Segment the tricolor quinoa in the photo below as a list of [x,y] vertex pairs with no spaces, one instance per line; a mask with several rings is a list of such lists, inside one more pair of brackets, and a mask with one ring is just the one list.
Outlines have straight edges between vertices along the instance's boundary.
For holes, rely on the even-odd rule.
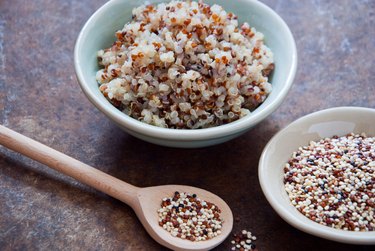
[[100,90],[112,104],[130,116],[143,122],[161,127],[183,129],[193,129],[217,126],[234,121],[247,115],[264,101],[272,89],[268,77],[274,67],[272,51],[263,44],[263,34],[257,31],[246,23],[239,27],[237,17],[232,13],[228,13],[219,5],[210,6],[200,1],[173,1],[156,5],[143,5],[133,10],[132,22],[126,24],[122,30],[116,32],[117,41],[109,48],[98,52],[99,63],[103,68],[98,71],[96,76]]
[[286,190],[293,206],[297,208],[303,215],[314,221],[323,225],[345,230],[354,231],[375,231],[375,137],[368,137],[364,134],[356,134],[352,133],[341,137],[335,136],[331,138],[326,138],[319,141],[311,141],[309,145],[301,147],[294,153],[284,168],[284,182]]

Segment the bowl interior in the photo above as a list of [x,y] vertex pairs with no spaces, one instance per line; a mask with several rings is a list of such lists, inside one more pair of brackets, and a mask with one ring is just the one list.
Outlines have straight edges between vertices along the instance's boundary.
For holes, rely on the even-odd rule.
[[342,136],[352,132],[357,133],[365,133],[369,136],[375,136],[375,109],[350,107],[342,107],[340,108],[334,108],[314,113],[301,118],[292,123],[273,137],[264,150],[259,165],[259,176],[262,189],[267,199],[280,216],[290,224],[301,230],[315,235],[324,238],[347,243],[360,244],[375,244],[375,236],[374,232],[356,232],[339,230],[321,225],[310,220],[293,207],[284,188],[283,179],[283,167],[292,154],[298,147],[308,145],[311,140],[315,141],[325,137]]
[[[77,42],[75,50],[75,66],[79,81],[85,93],[91,101],[101,110],[121,124],[121,118],[129,117],[122,113],[110,104],[99,91],[95,76],[98,69],[97,57],[96,54],[98,50],[110,47],[115,40],[115,32],[123,28],[124,24],[131,20],[132,13],[132,9],[139,6],[142,2],[134,0],[113,0],[108,2],[97,11],[88,21],[82,30]],[[239,16],[239,24],[247,22],[265,35],[265,40],[266,44],[273,52],[276,67],[272,75],[273,91],[263,104],[252,113],[253,118],[258,113],[262,112],[262,107],[267,107],[272,104],[272,107],[266,111],[267,115],[277,108],[288,91],[292,83],[296,69],[296,51],[294,39],[290,31],[284,21],[268,7],[261,3],[255,0],[239,0],[235,1],[219,0],[206,0],[205,2],[211,5],[215,3],[221,5],[229,12],[233,12]],[[166,2],[160,0],[152,0],[148,3],[155,3]],[[145,124],[134,120],[135,123]],[[249,119],[250,115],[242,119]]]

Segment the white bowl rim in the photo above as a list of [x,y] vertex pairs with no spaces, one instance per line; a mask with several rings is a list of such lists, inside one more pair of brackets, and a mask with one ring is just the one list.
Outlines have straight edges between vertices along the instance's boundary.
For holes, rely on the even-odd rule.
[[375,231],[365,232],[357,232],[341,230],[322,225],[311,220],[305,217],[306,221],[302,221],[294,216],[297,214],[301,215],[290,203],[290,210],[277,203],[276,197],[279,195],[274,195],[267,185],[267,182],[271,182],[265,172],[265,165],[267,152],[289,128],[293,127],[307,120],[316,119],[324,115],[339,112],[367,112],[375,115],[375,109],[371,108],[361,107],[344,106],[342,107],[335,107],[311,113],[297,119],[281,130],[277,134],[272,137],[265,147],[261,155],[258,168],[258,175],[261,188],[266,198],[272,207],[281,218],[294,227],[304,232],[326,239],[349,244],[371,245],[375,245]]
[[78,56],[80,49],[83,45],[85,34],[91,24],[97,20],[99,16],[113,5],[124,0],[111,0],[100,7],[87,21],[81,30],[76,41],[74,52],[74,65],[76,74],[81,88],[90,101],[101,111],[108,116],[118,124],[126,128],[131,131],[156,138],[181,141],[202,140],[223,137],[237,133],[247,128],[249,123],[255,125],[276,110],[283,101],[288,93],[293,83],[297,68],[297,47],[293,35],[285,21],[273,10],[263,3],[257,0],[244,0],[257,5],[270,15],[276,18],[285,31],[285,38],[291,45],[292,51],[291,56],[292,60],[291,67],[285,82],[285,85],[278,94],[275,100],[256,113],[225,125],[202,129],[177,129],[163,128],[151,125],[141,122],[126,115],[114,107],[108,110],[103,103],[97,99],[96,95],[90,89],[84,79],[84,75],[80,65],[81,64]]

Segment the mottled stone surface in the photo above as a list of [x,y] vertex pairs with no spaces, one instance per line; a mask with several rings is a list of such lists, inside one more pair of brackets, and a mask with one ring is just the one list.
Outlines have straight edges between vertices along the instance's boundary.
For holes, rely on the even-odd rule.
[[[345,245],[310,236],[288,225],[275,213],[262,194],[257,177],[257,167],[260,154],[267,141],[279,130],[300,116],[326,108],[345,105],[375,107],[375,0],[350,0],[332,1],[310,0],[265,0],[264,2],[279,13],[289,25],[296,39],[299,56],[299,66],[294,85],[283,105],[267,119],[239,139],[217,146],[195,150],[170,149],[146,143],[132,137],[120,130],[91,105],[79,88],[74,74],[73,61],[73,47],[79,30],[87,19],[105,0],[69,0],[65,1],[33,0],[0,1],[0,123],[119,178],[140,186],[147,186],[172,183],[188,184],[201,187],[216,193],[227,201],[240,221],[235,223],[234,230],[248,229],[258,236],[258,250],[370,250],[372,247]],[[147,235],[131,209],[120,202],[0,146],[0,250],[164,250]],[[229,239],[215,250],[229,250],[231,244]]]

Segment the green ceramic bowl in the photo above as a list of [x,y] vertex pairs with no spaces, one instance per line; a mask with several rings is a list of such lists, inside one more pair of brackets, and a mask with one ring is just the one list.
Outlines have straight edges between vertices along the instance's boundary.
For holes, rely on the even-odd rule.
[[[132,9],[139,6],[142,2],[134,0],[111,0],[96,11],[85,24],[80,33],[76,42],[74,54],[75,69],[80,86],[90,101],[102,112],[120,127],[133,136],[152,143],[173,147],[191,148],[209,146],[230,140],[244,133],[264,119],[279,107],[290,89],[295,76],[297,65],[297,54],[295,42],[292,34],[288,27],[278,14],[264,4],[256,0],[242,0],[230,1],[224,0],[204,1],[211,5],[216,3],[224,7],[228,12],[232,12],[238,15],[240,24],[246,21],[265,35],[265,43],[274,52],[275,68],[271,80],[274,89],[264,103],[248,116],[231,123],[213,128],[190,130],[171,129],[161,128],[143,123],[124,114],[109,103],[99,90],[95,77],[98,67],[96,54],[98,50],[109,47],[116,40],[114,33],[131,20]],[[150,3],[158,3],[164,1],[156,0],[151,0]]]

